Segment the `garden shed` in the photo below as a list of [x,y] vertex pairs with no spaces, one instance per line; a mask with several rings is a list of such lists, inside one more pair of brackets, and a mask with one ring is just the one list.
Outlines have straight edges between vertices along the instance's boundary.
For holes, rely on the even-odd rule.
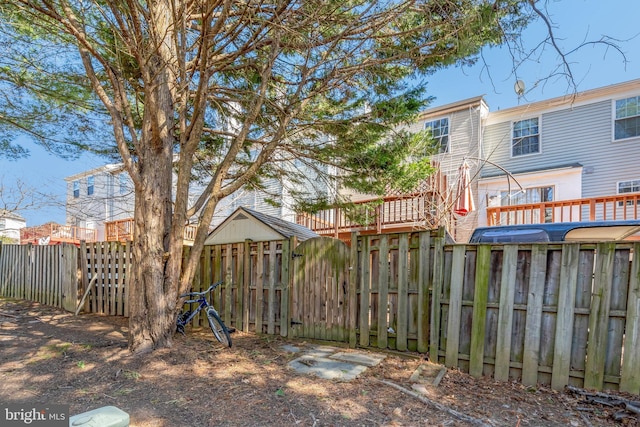
[[288,239],[295,236],[301,242],[314,237],[319,237],[319,235],[307,228],[303,226],[244,207],[240,207],[210,233],[205,242],[206,245],[222,244],[243,242],[248,239],[254,241],[267,241]]

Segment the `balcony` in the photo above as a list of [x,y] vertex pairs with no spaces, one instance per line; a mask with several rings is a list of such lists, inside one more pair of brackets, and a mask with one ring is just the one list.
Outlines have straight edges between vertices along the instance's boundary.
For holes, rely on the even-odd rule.
[[[126,219],[108,222],[105,222],[105,235],[106,241],[115,241],[124,242],[133,240],[134,218],[128,218]],[[195,239],[195,236],[197,227],[194,225],[189,225],[185,227],[184,234],[184,242],[188,245],[192,244]]]
[[301,213],[297,215],[296,222],[310,229],[320,235],[338,238],[345,241],[350,241],[350,234],[356,231],[362,234],[376,234],[388,232],[399,232],[423,229],[434,229],[451,223],[452,218],[450,213],[441,214],[439,207],[447,206],[445,201],[440,199],[435,193],[416,193],[400,196],[387,196],[382,199],[382,203],[378,200],[369,200],[357,202],[348,212],[340,208],[333,208],[320,211],[313,214]]
[[487,222],[488,226],[542,223],[616,220],[639,219],[640,203],[640,193],[629,193],[621,195],[609,196],[536,203],[493,207],[487,208]]
[[97,240],[97,230],[93,229],[62,225],[54,223],[48,223],[43,225],[32,227],[27,227],[20,230],[20,244],[53,245],[63,243],[79,244],[81,241],[94,242]]
[[388,232],[402,232],[416,230],[432,229],[443,226],[449,229],[453,221],[449,203],[446,197],[448,191],[447,177],[442,173],[438,162],[431,162],[435,172],[417,186],[416,190],[408,194],[389,194],[381,199],[371,199],[354,202],[348,211],[339,207],[330,208],[313,213],[298,213],[296,220],[297,224],[302,225],[323,236],[338,238],[346,242],[350,241],[352,232],[358,232],[362,234],[378,234]]

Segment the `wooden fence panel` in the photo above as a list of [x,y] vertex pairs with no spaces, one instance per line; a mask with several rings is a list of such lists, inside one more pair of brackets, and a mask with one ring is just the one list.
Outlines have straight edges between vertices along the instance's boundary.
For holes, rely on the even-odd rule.
[[563,389],[569,382],[570,363],[575,301],[577,284],[578,262],[580,249],[579,244],[563,245],[562,252],[562,263],[560,277],[560,282],[555,335],[555,342],[551,384],[552,388],[559,390]]
[[378,280],[375,281],[378,287],[378,297],[377,301],[379,306],[377,324],[377,347],[383,349],[388,347],[388,333],[389,329],[388,325],[389,271],[389,236],[385,235],[380,237],[377,257],[378,267]]
[[350,302],[348,309],[348,318],[347,322],[348,328],[348,336],[349,346],[354,349],[357,345],[358,339],[357,333],[359,312],[358,311],[359,304],[357,303],[358,299],[358,294],[357,294],[359,286],[358,281],[358,274],[360,270],[360,263],[362,259],[362,252],[359,250],[361,246],[361,240],[357,238],[356,233],[352,233],[351,236],[350,262],[349,273],[348,298]]
[[466,250],[465,246],[459,245],[453,248],[451,267],[452,272],[450,282],[448,299],[449,301],[447,323],[445,366],[455,368],[458,366],[459,347],[459,342],[461,327],[461,315],[462,305],[463,287],[465,268],[465,260]]
[[359,319],[358,326],[360,337],[360,346],[369,346],[370,342],[369,325],[370,325],[369,316],[370,311],[371,269],[371,256],[369,251],[371,238],[368,236],[363,236],[360,254],[360,264],[359,297]]
[[477,250],[476,267],[475,285],[473,301],[473,315],[471,328],[470,349],[469,355],[470,359],[469,373],[473,376],[480,377],[483,375],[485,342],[485,334],[487,307],[488,294],[490,278],[490,271],[491,247],[488,245],[480,245]]
[[[616,389],[640,395],[640,262],[640,243],[587,243],[500,245],[445,245],[443,235],[427,232],[353,236],[351,248],[341,251],[351,267],[335,277],[320,260],[327,256],[319,245],[304,259],[297,257],[295,240],[280,242],[246,242],[205,247],[192,289],[201,291],[214,281],[225,280],[213,297],[226,323],[243,331],[291,336],[311,334],[320,338],[382,348],[428,352],[431,359],[477,376],[492,375],[499,380],[521,378],[524,385],[547,384],[558,390],[566,385],[597,389]],[[71,310],[77,303],[78,265],[88,311],[113,315],[128,315],[127,288],[131,263],[131,246],[98,242],[74,247],[0,246],[0,296],[29,299]],[[313,325],[297,325],[293,313],[315,319]],[[290,265],[292,258],[303,265],[299,272]]]
[[[570,371],[584,373],[586,359],[588,339],[589,317],[592,296],[593,276],[595,265],[595,246],[581,245],[578,273],[576,288],[574,326],[572,336],[572,340],[570,366]],[[573,386],[582,386],[584,378],[569,377],[569,384]]]
[[433,260],[433,278],[431,286],[432,290],[432,298],[430,322],[431,324],[429,354],[431,360],[436,363],[440,363],[439,356],[440,348],[441,312],[441,304],[444,281],[444,235],[441,233],[434,239]]
[[409,278],[408,274],[409,270],[409,235],[404,233],[399,236],[398,261],[399,266],[398,277],[398,324],[396,349],[405,352],[408,348],[409,320],[410,316],[409,307]]
[[529,277],[529,291],[527,297],[527,310],[524,335],[524,347],[522,355],[522,384],[529,385],[535,386],[538,382],[538,363],[540,352],[540,341],[542,321],[542,306],[547,268],[547,245],[536,245],[532,247],[531,260],[531,269]]
[[78,297],[78,282],[76,274],[77,252],[75,246],[66,244],[51,246],[15,245],[3,244],[0,248],[0,296],[18,299],[25,299],[71,311],[75,310]]
[[593,294],[589,325],[589,334],[584,383],[584,388],[598,389],[602,387],[604,379],[604,369],[606,360],[607,340],[611,294],[611,290],[613,279],[613,268],[615,253],[615,243],[598,243],[597,248],[597,258],[594,279]]
[[417,351],[423,353],[428,352],[429,345],[428,341],[429,337],[430,319],[430,292],[429,277],[431,261],[430,254],[430,248],[431,244],[430,233],[422,231],[419,235],[419,249],[417,254],[418,258],[418,281],[417,285],[418,289],[417,328]]
[[531,250],[519,246],[517,257],[517,265],[513,296],[512,334],[511,338],[510,361],[509,377],[515,380],[522,378],[522,373],[524,358],[524,353],[526,330],[527,307],[531,267]]
[[556,322],[557,318],[557,307],[560,284],[560,280],[562,260],[562,253],[558,250],[559,246],[549,246],[547,254],[546,274],[542,298],[543,306],[542,306],[539,354],[538,367],[538,383],[550,384],[554,354]]
[[640,353],[637,348],[640,348],[640,256],[640,243],[636,243],[633,247],[634,256],[632,262],[630,276],[625,329],[625,339],[623,351],[625,356],[621,370],[620,390],[629,393],[640,394]]
[[[0,243],[0,293],[3,297],[14,298],[23,293],[20,288],[24,286],[25,278],[24,279],[25,267],[20,265],[28,258],[28,246],[21,246]],[[30,292],[25,292],[24,299],[31,299]]]
[[500,285],[500,302],[497,335],[494,376],[497,380],[504,381],[508,381],[511,357],[511,340],[513,328],[514,298],[517,269],[518,245],[506,245],[504,249],[502,263],[502,273]]

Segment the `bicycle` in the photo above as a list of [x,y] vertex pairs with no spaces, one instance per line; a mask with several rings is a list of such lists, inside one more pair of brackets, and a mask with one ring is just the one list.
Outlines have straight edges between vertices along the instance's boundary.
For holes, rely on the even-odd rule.
[[223,283],[222,280],[211,285],[207,290],[200,292],[192,292],[179,296],[181,297],[192,298],[185,301],[184,305],[195,303],[199,304],[195,310],[187,310],[177,315],[176,323],[177,327],[176,331],[185,335],[185,326],[194,318],[199,314],[201,310],[206,309],[206,312],[209,325],[216,339],[221,343],[227,347],[231,347],[232,343],[230,336],[230,331],[223,322],[213,305],[207,300],[206,295],[213,291],[216,287]]

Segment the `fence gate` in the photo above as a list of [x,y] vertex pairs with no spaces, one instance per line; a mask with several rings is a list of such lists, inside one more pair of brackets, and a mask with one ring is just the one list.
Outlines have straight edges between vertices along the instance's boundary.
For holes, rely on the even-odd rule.
[[333,341],[349,341],[349,334],[347,328],[349,303],[348,299],[349,285],[349,248],[343,241],[326,237],[318,237],[302,242],[293,252],[293,280],[291,292],[291,336],[314,339]]

